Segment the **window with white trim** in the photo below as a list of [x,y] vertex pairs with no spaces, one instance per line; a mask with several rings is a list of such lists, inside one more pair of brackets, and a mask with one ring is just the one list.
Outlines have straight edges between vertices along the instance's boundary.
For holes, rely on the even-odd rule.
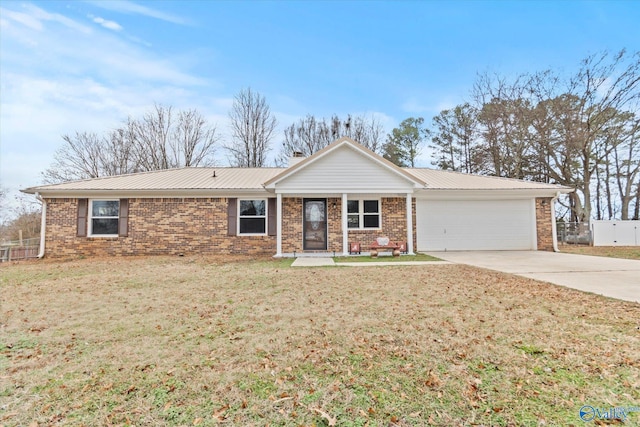
[[381,225],[380,200],[367,200],[362,199],[358,200],[347,200],[347,209],[348,229],[379,229]]
[[118,236],[119,222],[119,216],[120,200],[90,200],[89,219],[89,236],[111,237]]
[[267,208],[267,203],[266,199],[257,199],[255,200],[239,200],[238,219],[239,229],[238,234],[254,234],[262,235],[266,234]]

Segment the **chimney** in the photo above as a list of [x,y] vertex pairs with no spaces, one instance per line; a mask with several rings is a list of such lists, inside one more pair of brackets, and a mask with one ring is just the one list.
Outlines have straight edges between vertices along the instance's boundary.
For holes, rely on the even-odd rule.
[[288,165],[289,167],[293,166],[301,161],[305,158],[302,152],[298,151],[294,151],[289,159],[289,163]]

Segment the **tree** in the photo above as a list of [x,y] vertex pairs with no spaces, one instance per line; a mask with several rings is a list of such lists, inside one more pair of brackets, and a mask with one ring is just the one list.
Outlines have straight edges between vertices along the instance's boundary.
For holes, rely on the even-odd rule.
[[397,165],[403,167],[415,167],[415,163],[416,159],[421,152],[421,146],[425,138],[431,134],[423,125],[424,121],[423,117],[415,118],[411,117],[404,120],[400,123],[399,127],[393,129],[391,133],[387,136],[387,140],[383,148],[384,153],[383,156],[388,160],[393,162]]
[[230,154],[233,165],[239,167],[262,167],[266,165],[266,159],[270,143],[277,125],[276,119],[272,114],[264,96],[249,89],[242,90],[235,96],[233,106],[229,115],[231,123],[232,137],[231,143],[225,146]]
[[612,55],[608,52],[591,55],[583,60],[577,73],[568,80],[567,92],[578,99],[576,117],[580,125],[579,131],[574,133],[568,143],[577,149],[581,170],[580,170],[582,186],[577,189],[582,195],[582,200],[576,202],[576,212],[578,221],[588,221],[591,216],[592,205],[591,196],[591,179],[597,166],[611,149],[610,145],[603,150],[599,150],[606,139],[603,135],[618,113],[628,108],[637,109],[640,98],[640,52],[636,52],[627,62],[627,54],[624,49]]
[[172,106],[155,105],[153,110],[146,113],[140,118],[129,117],[121,126],[103,136],[89,132],[76,132],[73,136],[63,135],[65,144],[55,152],[53,165],[42,173],[45,183],[54,183],[73,180],[189,166],[212,165],[216,144],[219,139],[215,126],[208,125],[204,117],[197,110],[180,110],[174,115]]
[[24,239],[39,238],[41,223],[41,203],[29,196],[21,194],[15,196],[15,202],[12,206],[2,200],[2,212],[5,216],[0,225],[0,240],[17,240],[21,237]]
[[477,139],[478,127],[477,110],[467,102],[449,110],[444,110],[437,116],[433,118],[433,135],[431,140],[434,145],[430,148],[435,149],[436,160],[432,163],[441,169],[459,171],[467,173],[479,173],[483,168]]
[[[574,187],[576,191],[570,194],[562,201],[570,210],[571,221],[587,221],[592,217],[629,217],[638,215],[640,199],[638,176],[638,113],[640,109],[640,52],[629,54],[624,50],[613,54],[606,52],[589,56],[582,61],[577,71],[563,79],[550,70],[531,74],[523,74],[511,80],[500,76],[485,74],[479,75],[472,91],[473,102],[469,104],[477,113],[475,144],[472,159],[477,172],[499,176],[553,183]],[[456,142],[464,128],[450,109],[433,118],[436,131],[433,141],[436,149],[434,163],[442,168],[458,169],[463,164],[465,144]],[[462,111],[468,104],[456,107],[453,111]]]
[[329,119],[323,118],[319,119],[312,115],[308,115],[286,128],[284,132],[284,141],[275,163],[285,166],[292,153],[299,152],[306,157],[320,150],[341,137],[349,137],[375,152],[380,152],[383,129],[376,117],[355,116],[349,115],[344,119],[334,115]]

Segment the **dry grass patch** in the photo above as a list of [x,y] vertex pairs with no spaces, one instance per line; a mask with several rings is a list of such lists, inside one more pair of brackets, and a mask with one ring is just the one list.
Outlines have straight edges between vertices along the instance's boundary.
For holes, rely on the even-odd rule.
[[564,245],[559,248],[561,252],[585,255],[600,256],[617,258],[632,259],[640,260],[640,246],[629,246],[607,247],[603,246],[599,247],[576,245]]
[[354,256],[334,257],[334,261],[338,263],[350,262],[366,262],[364,263],[373,262],[371,263],[380,262],[422,262],[441,261],[441,259],[425,254],[419,253],[414,255],[403,255],[396,257],[387,254],[381,255],[375,258],[367,255]]
[[[289,269],[290,260],[225,261],[221,259],[177,258],[140,258],[27,263],[1,266],[0,424],[13,425],[161,425],[212,425],[371,426],[384,425],[493,426],[582,425],[577,413],[583,404],[637,406],[640,400],[640,306],[498,273],[457,265],[396,267]],[[631,423],[640,420],[637,414],[630,414]]]

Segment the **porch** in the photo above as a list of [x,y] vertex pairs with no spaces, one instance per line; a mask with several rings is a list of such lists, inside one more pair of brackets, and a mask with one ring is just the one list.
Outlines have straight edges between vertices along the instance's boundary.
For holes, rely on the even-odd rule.
[[378,237],[387,237],[392,241],[406,242],[407,254],[414,254],[415,201],[412,197],[412,193],[398,194],[372,194],[344,193],[340,195],[332,194],[311,194],[290,196],[278,193],[276,200],[276,257],[320,257],[349,256],[349,243],[356,242],[360,244],[362,251],[361,255],[370,256],[369,250]]

